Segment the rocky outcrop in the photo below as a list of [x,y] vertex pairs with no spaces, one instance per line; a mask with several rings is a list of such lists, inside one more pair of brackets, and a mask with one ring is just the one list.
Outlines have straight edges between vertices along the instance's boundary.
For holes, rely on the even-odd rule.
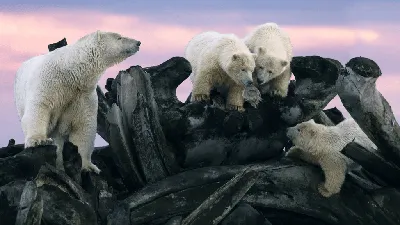
[[[288,98],[274,98],[262,96],[263,100],[256,109],[250,104],[245,104],[246,112],[227,111],[219,104],[225,100],[220,90],[213,90],[210,103],[182,103],[176,97],[176,88],[191,74],[191,67],[187,60],[181,57],[174,57],[157,66],[146,68],[134,66],[120,72],[115,78],[107,80],[106,93],[97,88],[99,100],[98,123],[98,132],[110,145],[95,149],[92,159],[102,172],[98,174],[80,172],[81,160],[76,147],[70,143],[66,144],[63,151],[65,172],[55,169],[55,146],[48,146],[26,149],[11,140],[9,146],[0,149],[0,212],[1,224],[83,224],[87,225],[138,224],[202,225],[209,224],[258,224],[315,224],[394,225],[400,223],[398,182],[400,161],[396,158],[400,144],[398,127],[388,104],[375,88],[375,81],[380,76],[379,67],[371,60],[364,58],[354,58],[344,67],[336,60],[315,56],[293,57],[291,68],[296,79],[290,83]],[[283,157],[284,149],[291,147],[285,135],[286,128],[313,117],[317,122],[332,126],[343,120],[343,116],[337,108],[322,110],[338,94],[347,109],[360,126],[379,147],[379,152],[371,152],[354,143],[349,144],[342,152],[359,164],[349,172],[341,192],[329,198],[322,197],[317,190],[317,185],[324,178],[319,168],[300,161]],[[49,46],[49,50],[66,45],[64,40]]]

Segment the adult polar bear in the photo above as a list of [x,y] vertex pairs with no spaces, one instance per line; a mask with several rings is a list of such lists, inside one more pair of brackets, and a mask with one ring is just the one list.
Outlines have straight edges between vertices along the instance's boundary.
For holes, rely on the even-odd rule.
[[193,74],[190,76],[193,86],[191,101],[208,101],[210,97],[210,92],[212,88],[224,87],[228,88],[226,108],[233,110],[244,111],[243,105],[244,101],[243,95],[245,87],[253,84],[252,78],[252,74],[254,70],[255,64],[254,60],[255,54],[251,54],[249,50],[243,42],[235,34],[223,34],[213,31],[207,31],[197,35],[190,40],[185,49],[185,58],[191,63]]
[[251,52],[255,53],[257,55],[255,61],[256,65],[253,77],[254,82],[259,85],[260,92],[263,94],[278,95],[276,96],[286,97],[288,92],[288,87],[291,75],[291,70],[290,65],[293,56],[291,40],[288,34],[275,23],[266,23],[256,27],[244,38],[244,42]]
[[72,143],[77,146],[82,159],[82,170],[91,171],[99,173],[98,167],[91,162],[91,156],[94,149],[94,143],[97,127],[97,120],[98,100],[96,92],[96,85],[101,76],[106,69],[133,55],[139,50],[140,42],[131,38],[123,37],[119,34],[110,32],[97,31],[83,37],[73,44],[55,50],[46,54],[34,57],[24,62],[18,70],[15,78],[14,89],[15,101],[25,138],[25,148],[41,145],[55,144],[57,148],[57,167],[63,170],[63,162],[62,153],[64,141],[68,139]]

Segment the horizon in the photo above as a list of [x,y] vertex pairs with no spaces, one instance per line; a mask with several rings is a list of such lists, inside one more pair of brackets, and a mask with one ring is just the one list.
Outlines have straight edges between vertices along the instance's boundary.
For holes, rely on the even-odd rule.
[[[115,77],[120,70],[124,70],[134,65],[145,67],[158,65],[175,56],[183,56],[185,46],[195,34],[205,31],[213,30],[223,33],[233,33],[243,38],[253,27],[266,22],[274,22],[288,32],[292,40],[294,56],[316,55],[339,60],[344,66],[352,57],[363,56],[373,60],[381,67],[382,75],[377,82],[377,88],[390,104],[398,122],[400,117],[400,101],[396,99],[400,92],[400,72],[397,67],[400,56],[400,46],[395,41],[400,40],[400,2],[392,0],[373,1],[369,0],[355,0],[350,3],[343,0],[335,1],[311,0],[307,2],[281,1],[268,2],[256,1],[247,2],[222,0],[217,2],[205,1],[182,2],[177,0],[170,1],[166,4],[150,2],[136,2],[120,1],[116,3],[90,0],[82,2],[76,0],[65,2],[54,2],[47,0],[39,0],[32,4],[25,0],[19,1],[3,0],[0,9],[0,75],[2,79],[0,86],[0,103],[2,107],[0,121],[4,129],[0,129],[0,148],[6,146],[9,139],[14,138],[17,144],[23,143],[24,139],[14,103],[13,85],[15,73],[22,62],[34,56],[47,53],[47,45],[59,41],[65,37],[68,44],[72,44],[81,37],[96,30],[113,31],[142,41],[140,52],[121,63],[108,69],[98,83],[104,92],[107,78]],[[191,82],[187,79],[177,89],[178,100],[185,101],[191,90]],[[342,105],[337,95],[326,108],[337,107],[347,119],[349,115]],[[96,146],[103,146],[108,144],[97,135]]]

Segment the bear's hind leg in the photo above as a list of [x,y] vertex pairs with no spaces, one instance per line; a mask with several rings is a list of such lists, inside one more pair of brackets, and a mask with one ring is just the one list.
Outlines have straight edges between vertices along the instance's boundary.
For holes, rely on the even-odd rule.
[[69,135],[69,141],[78,147],[78,151],[81,157],[82,163],[82,170],[87,171],[92,171],[98,174],[101,172],[96,165],[93,164],[91,160],[91,156],[94,149],[94,143],[96,135],[97,129],[97,115],[98,105],[97,94],[95,90],[94,90],[91,95],[77,100],[75,104],[70,106],[72,107],[68,110],[75,112],[76,114],[72,122],[72,126]]
[[70,133],[69,137],[69,141],[78,147],[78,151],[81,157],[82,161],[82,170],[88,171],[92,171],[98,174],[101,172],[99,168],[91,162],[91,156],[94,149],[94,142],[96,133],[96,129],[90,129],[91,127],[86,124],[82,124],[82,127],[79,128]]
[[244,112],[245,111],[243,106],[244,102],[243,94],[244,90],[244,87],[236,84],[235,84],[231,86],[230,85],[227,97],[226,106],[227,109],[230,110],[236,110],[240,112]]
[[32,103],[25,109],[25,113],[21,119],[21,123],[25,138],[25,148],[41,146],[42,145],[49,145],[53,144],[53,140],[48,137],[48,132],[50,120],[50,110],[44,106],[38,105],[33,105]]
[[318,185],[318,191],[325,197],[329,197],[340,192],[342,186],[345,180],[347,170],[347,166],[345,158],[341,154],[340,152],[336,152],[326,156],[320,158],[320,165],[324,173],[325,177],[325,182]]

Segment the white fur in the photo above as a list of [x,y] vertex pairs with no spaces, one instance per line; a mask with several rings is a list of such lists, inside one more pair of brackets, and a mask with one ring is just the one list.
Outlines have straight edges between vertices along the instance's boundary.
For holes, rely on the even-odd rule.
[[292,141],[294,145],[287,153],[287,156],[296,157],[313,164],[320,165],[325,175],[325,182],[319,185],[318,189],[323,196],[328,197],[339,192],[344,182],[347,169],[348,160],[344,155],[340,153],[346,145],[353,141],[353,140],[368,149],[377,149],[376,145],[372,142],[353,119],[347,119],[335,126],[327,126],[315,123],[313,120],[301,123],[288,129],[287,135]]
[[124,37],[116,33],[97,31],[83,37],[73,44],[65,46],[48,53],[34,57],[24,62],[17,71],[14,86],[15,103],[25,137],[25,148],[54,143],[57,147],[57,167],[63,169],[62,151],[65,139],[77,146],[82,159],[82,170],[90,170],[99,174],[100,170],[91,161],[91,156],[94,149],[94,143],[97,127],[97,117],[98,101],[96,91],[96,84],[105,70],[137,52],[140,44],[137,40]]
[[[287,95],[287,88],[291,73],[290,70],[290,63],[292,59],[292,46],[289,35],[275,23],[265,23],[254,28],[243,40],[251,52],[255,53],[257,56],[256,60],[255,77],[260,85],[262,85],[274,79],[276,80],[277,84],[269,85],[273,88],[278,90],[270,90],[270,92],[275,93],[284,97]],[[284,76],[284,79],[275,79],[279,76]],[[281,62],[285,62],[286,65],[282,66]]]
[[251,53],[245,44],[235,34],[222,34],[212,31],[197,34],[188,44],[185,50],[185,57],[191,64],[193,73],[190,77],[193,84],[192,101],[201,100],[207,100],[210,89],[216,86],[225,85],[229,87],[228,100],[228,105],[230,104],[241,108],[243,99],[240,99],[245,85],[252,84],[252,75],[255,65],[254,59],[255,55]]
[[[250,57],[251,54],[246,46],[236,35],[232,34],[222,34],[217,32],[211,31],[207,31],[209,32],[204,32],[196,36],[190,41],[185,50],[185,58],[190,62],[192,67],[192,71],[197,71],[199,67],[206,67],[214,68],[223,69],[228,66],[227,64],[231,62],[231,56],[236,53],[247,53]],[[251,80],[252,76],[251,71],[247,71],[245,77]],[[193,83],[196,77],[196,73],[192,73],[190,78]],[[219,71],[224,75],[223,71]]]

